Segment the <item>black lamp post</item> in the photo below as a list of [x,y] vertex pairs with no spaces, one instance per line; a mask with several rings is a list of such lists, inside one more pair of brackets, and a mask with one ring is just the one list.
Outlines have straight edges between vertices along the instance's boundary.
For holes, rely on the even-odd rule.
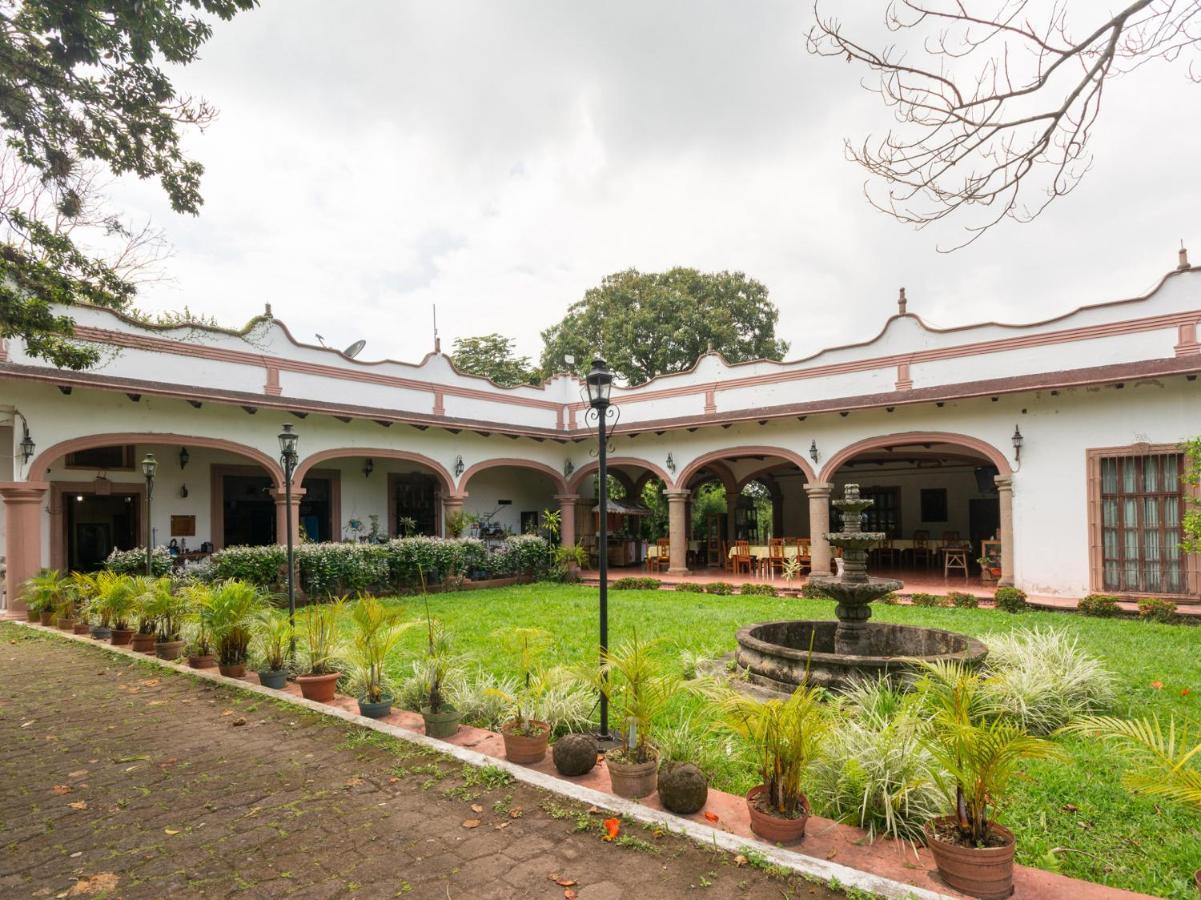
[[158,465],[157,459],[152,452],[148,452],[143,459],[141,465],[146,482],[146,576],[153,577],[152,558],[153,547],[152,506],[153,487]]
[[[607,593],[607,547],[608,543],[607,526],[608,489],[607,478],[607,440],[606,427],[610,409],[610,396],[613,376],[605,361],[600,357],[593,359],[592,368],[586,377],[587,392],[591,410],[597,421],[598,435],[598,499],[599,503],[598,548],[600,647],[602,665],[608,648]],[[600,726],[599,737],[602,742],[610,741],[608,717],[608,700],[603,690],[600,697]]]
[[289,616],[292,634],[289,651],[292,657],[295,652],[295,638],[294,634],[295,612],[294,553],[292,513],[291,501],[293,476],[298,460],[297,446],[298,437],[290,423],[285,423],[278,437],[280,448],[280,462],[284,472],[286,542],[287,577],[286,575]]

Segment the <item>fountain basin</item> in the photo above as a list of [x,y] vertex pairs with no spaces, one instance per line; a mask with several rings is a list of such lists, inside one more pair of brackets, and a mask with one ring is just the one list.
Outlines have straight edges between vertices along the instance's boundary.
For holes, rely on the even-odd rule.
[[790,693],[807,679],[811,685],[838,690],[861,678],[898,677],[915,670],[917,661],[960,660],[976,666],[988,653],[986,645],[974,638],[945,630],[893,624],[867,622],[859,626],[859,654],[836,653],[835,637],[840,622],[821,620],[789,620],[750,625],[737,632],[736,663],[747,672],[751,681],[774,690]]

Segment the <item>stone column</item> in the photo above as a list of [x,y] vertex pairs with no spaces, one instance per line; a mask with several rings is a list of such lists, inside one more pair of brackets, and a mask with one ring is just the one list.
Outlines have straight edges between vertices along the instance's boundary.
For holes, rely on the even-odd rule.
[[1014,562],[1013,489],[1012,476],[997,475],[994,480],[998,490],[1000,518],[1001,561],[1001,575],[998,582],[999,586],[1014,586]]
[[442,500],[443,513],[442,517],[441,530],[444,537],[451,537],[447,524],[451,516],[454,514],[462,512],[464,505],[464,496],[444,496]]
[[560,542],[562,546],[569,546],[576,543],[576,507],[580,496],[575,494],[555,495],[560,505]]
[[[275,501],[277,518],[276,531],[276,545],[286,545],[287,541],[286,511],[287,505],[285,492],[280,490],[273,490],[272,495]],[[293,542],[295,547],[300,544],[299,527],[299,510],[301,501],[305,493],[305,489],[293,486],[291,493]],[[340,523],[334,522],[333,526],[334,530],[332,537],[335,541],[340,540]]]
[[0,497],[4,502],[6,533],[5,551],[7,571],[6,576],[6,590],[7,606],[10,611],[24,611],[26,607],[21,597],[21,587],[25,581],[36,574],[42,566],[42,505],[50,485],[46,482],[0,482]]
[[825,535],[830,531],[829,510],[829,500],[833,487],[832,483],[807,483],[804,488],[809,498],[809,510],[811,561],[811,574],[816,575],[829,575],[831,567],[831,549]]
[[669,575],[684,575],[689,574],[686,557],[687,549],[687,506],[692,492],[685,490],[671,490],[665,492],[669,505],[669,538],[670,544]]

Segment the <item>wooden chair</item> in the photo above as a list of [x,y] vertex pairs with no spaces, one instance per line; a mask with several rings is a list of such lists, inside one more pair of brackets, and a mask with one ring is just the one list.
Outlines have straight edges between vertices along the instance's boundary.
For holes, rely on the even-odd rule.
[[942,550],[944,566],[944,578],[948,577],[950,570],[960,570],[963,574],[966,582],[968,578],[968,565],[967,561],[968,549],[964,547],[960,546],[958,547],[943,547]]
[[962,544],[959,530],[944,530],[941,535],[941,542],[943,547],[955,547]]
[[931,566],[935,558],[935,553],[930,544],[930,534],[928,530],[916,530],[913,534],[913,546],[911,552],[911,559],[914,565],[918,565],[919,561],[927,567]]
[[882,565],[887,564],[893,566],[899,565],[901,558],[901,550],[895,546],[893,538],[889,535],[876,549],[876,557],[878,564]]
[[665,572],[670,566],[670,539],[666,538],[661,538],[656,541],[657,554],[656,561],[656,571]]
[[800,561],[803,572],[811,573],[812,569],[811,550],[811,543],[809,539],[799,537],[796,541],[797,553],[797,559]]
[[749,541],[745,540],[736,540],[734,546],[734,552],[732,556],[733,570],[734,574],[740,574],[744,571],[749,575],[753,573],[754,561],[750,553],[749,545]]
[[735,572],[734,555],[730,546],[724,539],[721,543],[721,555],[722,567],[725,572],[731,573]]
[[785,562],[784,540],[780,538],[771,538],[769,541],[769,554],[766,562],[766,566],[769,576],[774,578],[776,573],[783,573]]

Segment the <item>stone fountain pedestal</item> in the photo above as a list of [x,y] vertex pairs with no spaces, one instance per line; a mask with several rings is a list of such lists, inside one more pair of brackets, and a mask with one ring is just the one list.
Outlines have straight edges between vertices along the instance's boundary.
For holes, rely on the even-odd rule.
[[842,514],[842,530],[825,535],[832,546],[842,548],[844,565],[842,576],[814,575],[808,579],[836,602],[836,621],[780,621],[745,627],[738,632],[735,659],[753,681],[771,689],[790,692],[804,682],[837,690],[858,679],[890,676],[914,670],[918,661],[960,659],[976,665],[987,655],[987,647],[972,637],[938,629],[871,623],[871,602],[903,587],[902,581],[869,577],[866,570],[867,549],[885,539],[886,534],[861,531],[863,512],[875,502],[860,496],[858,484],[847,484],[843,499],[833,501]]

